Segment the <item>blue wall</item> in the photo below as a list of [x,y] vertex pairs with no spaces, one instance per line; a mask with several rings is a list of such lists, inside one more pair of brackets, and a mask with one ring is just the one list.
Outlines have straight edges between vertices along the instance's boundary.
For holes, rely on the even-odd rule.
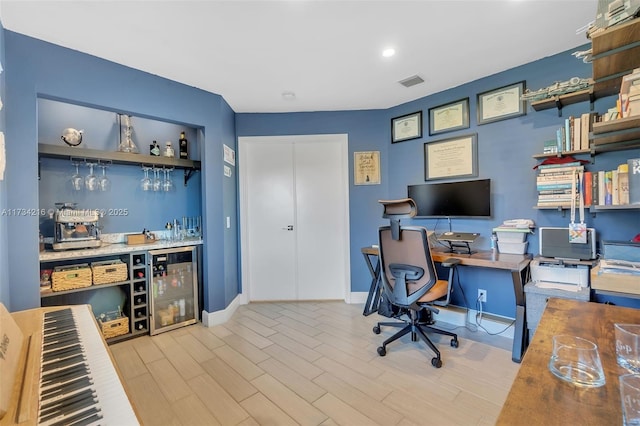
[[[64,185],[64,176],[68,171],[68,164],[55,160],[46,160],[44,167],[51,181],[39,187],[37,176],[38,160],[38,98],[45,98],[176,123],[185,123],[197,130],[203,168],[199,177],[200,182],[176,192],[164,207],[160,199],[146,199],[136,191],[121,190],[121,198],[103,201],[116,204],[110,207],[134,205],[138,214],[123,219],[120,225],[113,219],[111,232],[136,231],[144,227],[157,229],[171,217],[196,214],[201,201],[205,241],[209,242],[204,246],[204,309],[210,312],[224,308],[232,297],[225,285],[226,276],[236,277],[237,272],[236,245],[227,248],[222,226],[224,210],[235,216],[235,192],[229,190],[221,172],[223,143],[235,148],[234,123],[233,114],[226,102],[218,95],[206,92],[104,60],[8,31],[2,31],[5,41],[7,122],[12,124],[7,129],[7,155],[10,160],[7,169],[7,208],[38,208],[40,190],[53,192],[42,194],[47,203],[70,195],[55,186]],[[38,278],[38,217],[34,216],[7,217],[7,241],[1,248],[8,251],[8,279],[1,281],[10,283],[10,296],[3,295],[3,300],[13,311],[40,306]],[[139,181],[140,170],[115,165],[111,174],[117,186],[129,187],[129,180]],[[98,202],[97,194],[84,195],[84,203]],[[188,193],[199,187],[200,197]],[[237,286],[234,282],[232,293],[237,295]]]
[[[406,196],[406,185],[424,182],[424,142],[471,133],[478,133],[479,178],[492,178],[493,215],[491,219],[453,220],[453,228],[458,231],[480,232],[482,236],[474,248],[487,249],[492,228],[509,218],[533,218],[539,226],[567,226],[568,218],[555,211],[535,210],[536,197],[533,155],[541,152],[543,141],[554,137],[556,128],[564,123],[555,110],[535,112],[529,108],[525,116],[480,126],[476,124],[476,94],[522,80],[532,89],[543,87],[554,81],[591,75],[591,66],[576,60],[567,52],[494,75],[386,110],[343,111],[276,114],[236,114],[220,96],[112,63],[105,60],[3,30],[5,48],[6,114],[9,163],[6,182],[0,182],[0,202],[11,208],[38,207],[40,189],[37,180],[38,98],[47,98],[190,125],[196,130],[203,167],[200,176],[200,192],[206,243],[204,249],[204,309],[210,312],[225,308],[241,289],[238,271],[237,169],[233,166],[231,179],[223,176],[222,144],[236,149],[236,136],[344,133],[349,134],[349,152],[377,150],[381,153],[382,185],[350,186],[351,290],[366,293],[371,280],[359,249],[376,242],[376,230],[384,222],[377,200]],[[5,225],[7,233],[0,234],[0,275],[8,268],[8,277],[0,276],[0,281],[11,283],[9,297],[4,285],[0,297],[13,310],[39,306],[37,259],[37,217],[0,217],[0,232]],[[461,267],[460,280],[469,299],[479,286],[488,290],[487,312],[514,317],[514,301],[509,274]],[[471,128],[435,137],[428,137],[428,109],[466,97],[470,98]],[[626,240],[639,232],[637,211],[616,211],[587,217],[587,224],[596,228],[601,239]],[[424,138],[394,144],[390,144],[390,119],[417,110],[424,111]],[[588,168],[592,170],[612,169],[627,158],[640,156],[640,150],[602,154]],[[564,118],[588,111],[588,102],[564,108]],[[423,220],[413,221],[439,232],[447,227],[445,221]],[[166,219],[156,204],[147,214],[159,223]],[[613,104],[613,98],[596,101],[595,109],[601,113]],[[537,254],[537,234],[529,237],[529,253]],[[138,223],[128,222],[123,227],[150,227],[143,217]],[[135,196],[124,195],[126,202],[144,202]],[[185,193],[179,202],[190,206],[190,195]],[[457,292],[454,297],[455,304],[467,305]],[[48,166],[65,174],[66,166]],[[232,228],[225,227],[227,216]]]
[[[459,135],[478,133],[478,178],[490,178],[492,182],[492,219],[452,219],[452,228],[457,231],[481,233],[481,237],[473,246],[477,249],[488,249],[492,229],[508,218],[531,218],[540,226],[568,226],[569,218],[555,211],[533,209],[537,200],[534,166],[538,163],[532,156],[542,152],[543,141],[555,138],[555,132],[569,115],[577,116],[589,110],[588,102],[565,107],[561,119],[556,109],[535,112],[529,107],[525,116],[478,126],[476,118],[476,95],[480,93],[525,80],[526,86],[534,90],[575,76],[588,77],[591,73],[591,66],[573,58],[570,51],[474,81],[467,84],[382,111],[361,111],[282,114],[237,114],[237,136],[328,133],[348,133],[350,157],[354,151],[380,150],[382,166],[382,184],[378,186],[350,186],[351,264],[351,291],[367,291],[371,280],[359,249],[376,242],[376,229],[383,222],[378,199],[406,197],[408,184],[424,183],[424,143]],[[510,317],[515,316],[514,299],[509,273],[471,268],[459,268],[459,276],[467,301],[463,300],[461,292],[455,292],[453,302],[458,305],[474,307],[476,288],[485,288],[488,293],[486,311]],[[471,128],[430,137],[428,130],[428,109],[467,97],[470,101]],[[587,214],[587,224],[597,230],[601,239],[628,240],[640,231],[638,210],[599,213],[595,218]],[[416,111],[423,111],[423,138],[394,144],[390,144],[390,119]],[[590,170],[611,170],[628,158],[640,156],[640,149],[598,155]],[[447,220],[417,219],[412,222],[440,232],[448,229]],[[609,98],[596,101],[595,109],[601,113],[613,105],[615,99]],[[529,237],[528,253],[538,253],[538,237],[534,235]],[[352,163],[349,175],[353,176]]]

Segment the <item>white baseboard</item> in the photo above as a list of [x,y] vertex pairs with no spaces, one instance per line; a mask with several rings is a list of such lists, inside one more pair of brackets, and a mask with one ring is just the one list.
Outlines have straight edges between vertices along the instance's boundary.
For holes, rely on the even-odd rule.
[[212,312],[210,313],[204,310],[202,312],[202,324],[207,327],[211,327],[217,325],[223,324],[228,321],[240,305],[247,304],[248,302],[243,294],[238,294],[233,300],[224,310]]
[[[483,313],[480,325],[484,328],[478,327],[478,331],[494,334],[499,332],[502,337],[513,339],[515,326],[509,326],[513,321],[513,319],[499,316],[494,314]],[[438,307],[441,313],[433,315],[435,320],[458,326],[465,326],[465,315],[468,315],[468,322],[475,325],[476,323],[476,315],[478,311],[469,309],[468,311],[464,308],[451,305],[447,307]],[[365,304],[369,292],[351,292],[350,303],[355,304]]]

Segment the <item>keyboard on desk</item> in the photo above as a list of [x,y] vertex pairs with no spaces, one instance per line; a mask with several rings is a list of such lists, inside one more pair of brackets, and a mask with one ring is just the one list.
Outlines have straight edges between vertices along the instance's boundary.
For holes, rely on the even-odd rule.
[[436,237],[439,241],[460,242],[466,242],[470,243],[476,240],[480,234],[478,233],[449,232],[445,232]]

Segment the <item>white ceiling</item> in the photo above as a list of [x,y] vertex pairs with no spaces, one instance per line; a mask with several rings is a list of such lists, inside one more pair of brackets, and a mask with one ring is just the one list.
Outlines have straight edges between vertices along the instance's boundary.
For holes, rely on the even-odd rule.
[[[576,30],[596,18],[597,0],[475,0],[351,1],[291,0],[287,1],[149,0],[73,0],[0,0],[0,18],[6,29],[93,55],[221,95],[236,112],[274,112],[371,109],[387,108],[445,90],[476,79],[573,48],[588,42],[584,33],[576,34]],[[417,74],[426,82],[408,89],[398,81]],[[382,58],[381,51],[391,45],[397,52],[393,58]],[[295,92],[295,100],[283,99],[283,92]]]

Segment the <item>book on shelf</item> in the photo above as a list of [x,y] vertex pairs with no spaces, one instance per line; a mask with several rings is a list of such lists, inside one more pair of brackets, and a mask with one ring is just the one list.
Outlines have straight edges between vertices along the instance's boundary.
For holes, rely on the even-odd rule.
[[603,205],[612,205],[613,198],[613,194],[612,171],[609,170],[604,172],[603,188],[604,194],[604,201]]
[[611,171],[612,181],[612,200],[611,204],[614,205],[620,205],[619,192],[619,181],[618,170],[616,169]]
[[598,205],[605,205],[605,171],[601,170],[599,171],[598,172]]
[[538,191],[538,194],[541,195],[563,194],[571,194],[572,190],[570,188],[568,189],[550,189],[542,190]]
[[630,159],[627,161],[628,169],[629,193],[629,204],[640,204],[640,158],[636,158],[634,159]]
[[571,138],[572,142],[572,150],[577,151],[581,149],[581,135],[582,131],[581,122],[581,117],[573,117],[572,128]]
[[591,206],[593,202],[593,194],[592,177],[593,173],[589,171],[584,171],[583,176],[582,188],[584,195],[584,202],[585,206]]
[[565,124],[563,129],[564,133],[563,142],[564,143],[563,147],[563,151],[571,151],[572,149],[572,132],[573,120],[573,116],[569,117],[565,119]]
[[621,205],[625,205],[629,204],[629,189],[628,168],[628,164],[624,163],[619,165],[617,171],[618,169],[618,179],[619,197],[619,201]]
[[568,172],[564,174],[559,174],[539,175],[536,179],[537,183],[559,183],[572,182],[576,177],[572,172]]
[[591,176],[592,184],[591,186],[592,190],[592,198],[591,205],[599,205],[599,172],[595,171],[597,172],[592,172]]
[[585,167],[578,162],[571,163],[558,164],[548,165],[540,165],[538,168],[540,174],[559,173],[577,171],[583,171]]
[[593,129],[593,124],[598,121],[599,117],[597,113],[592,112],[582,114],[580,122],[581,126],[580,145],[580,150],[588,150],[590,147],[589,138],[589,134]]
[[569,183],[556,183],[542,184],[538,183],[536,186],[538,191],[552,189],[571,189],[572,187],[572,182],[567,182]]

